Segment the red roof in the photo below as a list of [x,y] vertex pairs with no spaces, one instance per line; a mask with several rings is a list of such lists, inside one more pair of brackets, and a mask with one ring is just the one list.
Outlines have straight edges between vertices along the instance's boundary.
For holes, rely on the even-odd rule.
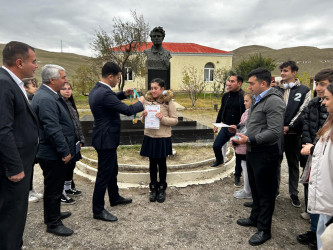
[[[167,42],[163,42],[163,48],[164,48],[172,53],[184,53],[205,54],[231,54],[231,52],[226,51],[213,48],[193,43],[179,43]],[[137,50],[139,51],[143,51],[148,48],[152,47],[153,43],[151,42],[147,42],[147,46],[143,45]],[[118,48],[114,48],[115,51]]]

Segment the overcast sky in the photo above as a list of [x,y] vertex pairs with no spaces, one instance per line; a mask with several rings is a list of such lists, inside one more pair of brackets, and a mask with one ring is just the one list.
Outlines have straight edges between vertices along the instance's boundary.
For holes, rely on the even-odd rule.
[[116,16],[125,20],[132,20],[129,10],[136,10],[137,14],[142,14],[151,27],[162,26],[166,32],[165,42],[189,42],[229,51],[239,47],[253,44],[267,46],[275,49],[298,46],[313,46],[321,48],[333,48],[333,0],[281,0],[277,1],[261,0],[208,0],[204,1],[188,0],[120,0],[116,1],[108,0],[59,0],[55,1],[45,0],[0,0],[1,9],[0,14],[0,43],[6,43],[12,40],[25,42],[37,48],[52,51],[60,51],[62,41],[64,52],[75,53],[85,55],[94,55],[89,47],[96,30],[100,27],[108,32],[112,30],[112,19]]

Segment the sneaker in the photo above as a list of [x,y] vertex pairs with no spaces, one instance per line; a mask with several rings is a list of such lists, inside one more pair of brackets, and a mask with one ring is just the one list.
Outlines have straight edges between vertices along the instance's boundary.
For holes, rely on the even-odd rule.
[[251,193],[249,194],[244,191],[244,190],[240,190],[242,191],[236,193],[236,192],[234,193],[234,197],[238,199],[251,199],[252,197]]
[[306,212],[304,212],[300,214],[300,217],[305,220],[310,220],[310,215]]
[[77,190],[75,189],[77,188],[72,188],[68,190],[65,190],[65,191],[67,195],[79,196],[83,193],[81,191]]
[[29,195],[35,196],[36,198],[41,199],[43,198],[43,194],[39,193],[38,194],[35,190],[31,190],[30,192],[29,190]]
[[300,208],[301,206],[300,200],[299,199],[297,195],[290,195],[290,197],[292,201],[292,205],[297,208]]
[[71,205],[76,203],[77,202],[73,199],[67,196],[63,195],[61,197],[61,204],[66,205]]
[[234,185],[234,186],[239,187],[243,186],[242,185],[240,180],[240,176],[235,176]]
[[34,203],[39,201],[40,200],[36,197],[30,194],[30,193],[29,191],[29,196],[28,201]]

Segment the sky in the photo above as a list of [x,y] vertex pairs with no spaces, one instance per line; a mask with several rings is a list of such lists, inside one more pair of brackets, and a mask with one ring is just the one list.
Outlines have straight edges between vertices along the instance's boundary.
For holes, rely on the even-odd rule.
[[125,21],[132,21],[131,10],[135,10],[138,15],[142,15],[151,28],[162,26],[166,32],[165,42],[195,43],[223,50],[230,51],[246,45],[261,45],[276,49],[300,46],[312,46],[320,48],[333,48],[333,0],[281,0],[277,1],[265,0],[208,0],[204,1],[188,0],[122,0],[118,1],[108,0],[59,0],[55,1],[45,0],[0,0],[0,24],[0,43],[6,43],[13,40],[22,41],[34,47],[50,51],[61,52],[61,45],[63,52],[73,53],[90,56],[94,55],[90,45],[97,30],[104,29],[107,33],[112,32],[113,18],[118,17]]

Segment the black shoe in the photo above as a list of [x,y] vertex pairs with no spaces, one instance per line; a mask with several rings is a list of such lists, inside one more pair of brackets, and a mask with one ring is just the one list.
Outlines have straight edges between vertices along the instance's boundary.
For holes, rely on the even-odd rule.
[[95,213],[93,214],[93,218],[96,219],[106,221],[116,221],[118,220],[116,216],[113,215],[104,209],[101,213]]
[[300,208],[301,206],[300,200],[299,199],[297,195],[290,195],[290,197],[292,201],[292,205],[297,208]]
[[249,240],[249,244],[253,246],[255,246],[260,245],[264,243],[271,238],[271,233],[262,231],[257,231]]
[[238,225],[246,227],[256,227],[257,225],[258,224],[254,222],[249,218],[245,218],[241,219],[238,219],[237,222]]
[[297,238],[297,240],[300,244],[307,245],[310,243],[314,243],[312,242],[316,241],[316,233],[311,231],[307,231],[306,233],[298,235]]
[[317,250],[318,249],[317,246],[317,240],[313,241],[315,242],[310,242],[308,245],[309,249],[313,250]]
[[224,163],[222,162],[224,161],[216,161],[209,166],[211,167],[216,167]]
[[61,198],[61,204],[66,205],[72,205],[76,203],[76,202],[75,200],[71,198],[66,195],[62,195]]
[[123,205],[128,204],[132,202],[132,199],[128,198],[125,198],[120,196],[118,200],[112,203],[111,202],[111,206]]
[[163,203],[165,200],[166,199],[166,195],[165,190],[160,188],[158,191],[157,196],[157,200],[159,203]]
[[70,215],[71,217],[71,212],[61,212],[60,219],[61,217],[61,220],[69,217]]
[[75,196],[79,196],[83,193],[81,191],[74,189],[76,188],[72,188],[68,190],[65,190],[66,194],[69,195]]
[[149,187],[150,185],[150,190],[149,201],[151,202],[155,202],[157,199],[157,188],[156,184],[150,184]]
[[69,236],[73,234],[73,230],[72,230],[68,228],[63,225],[58,225],[60,226],[52,227],[47,227],[47,230],[46,231],[53,234],[60,236]]
[[253,206],[253,202],[245,202],[243,205],[246,207],[252,208]]
[[234,186],[238,187],[242,187],[240,186],[242,185],[240,180],[240,176],[235,176],[234,179],[235,179],[234,182]]

